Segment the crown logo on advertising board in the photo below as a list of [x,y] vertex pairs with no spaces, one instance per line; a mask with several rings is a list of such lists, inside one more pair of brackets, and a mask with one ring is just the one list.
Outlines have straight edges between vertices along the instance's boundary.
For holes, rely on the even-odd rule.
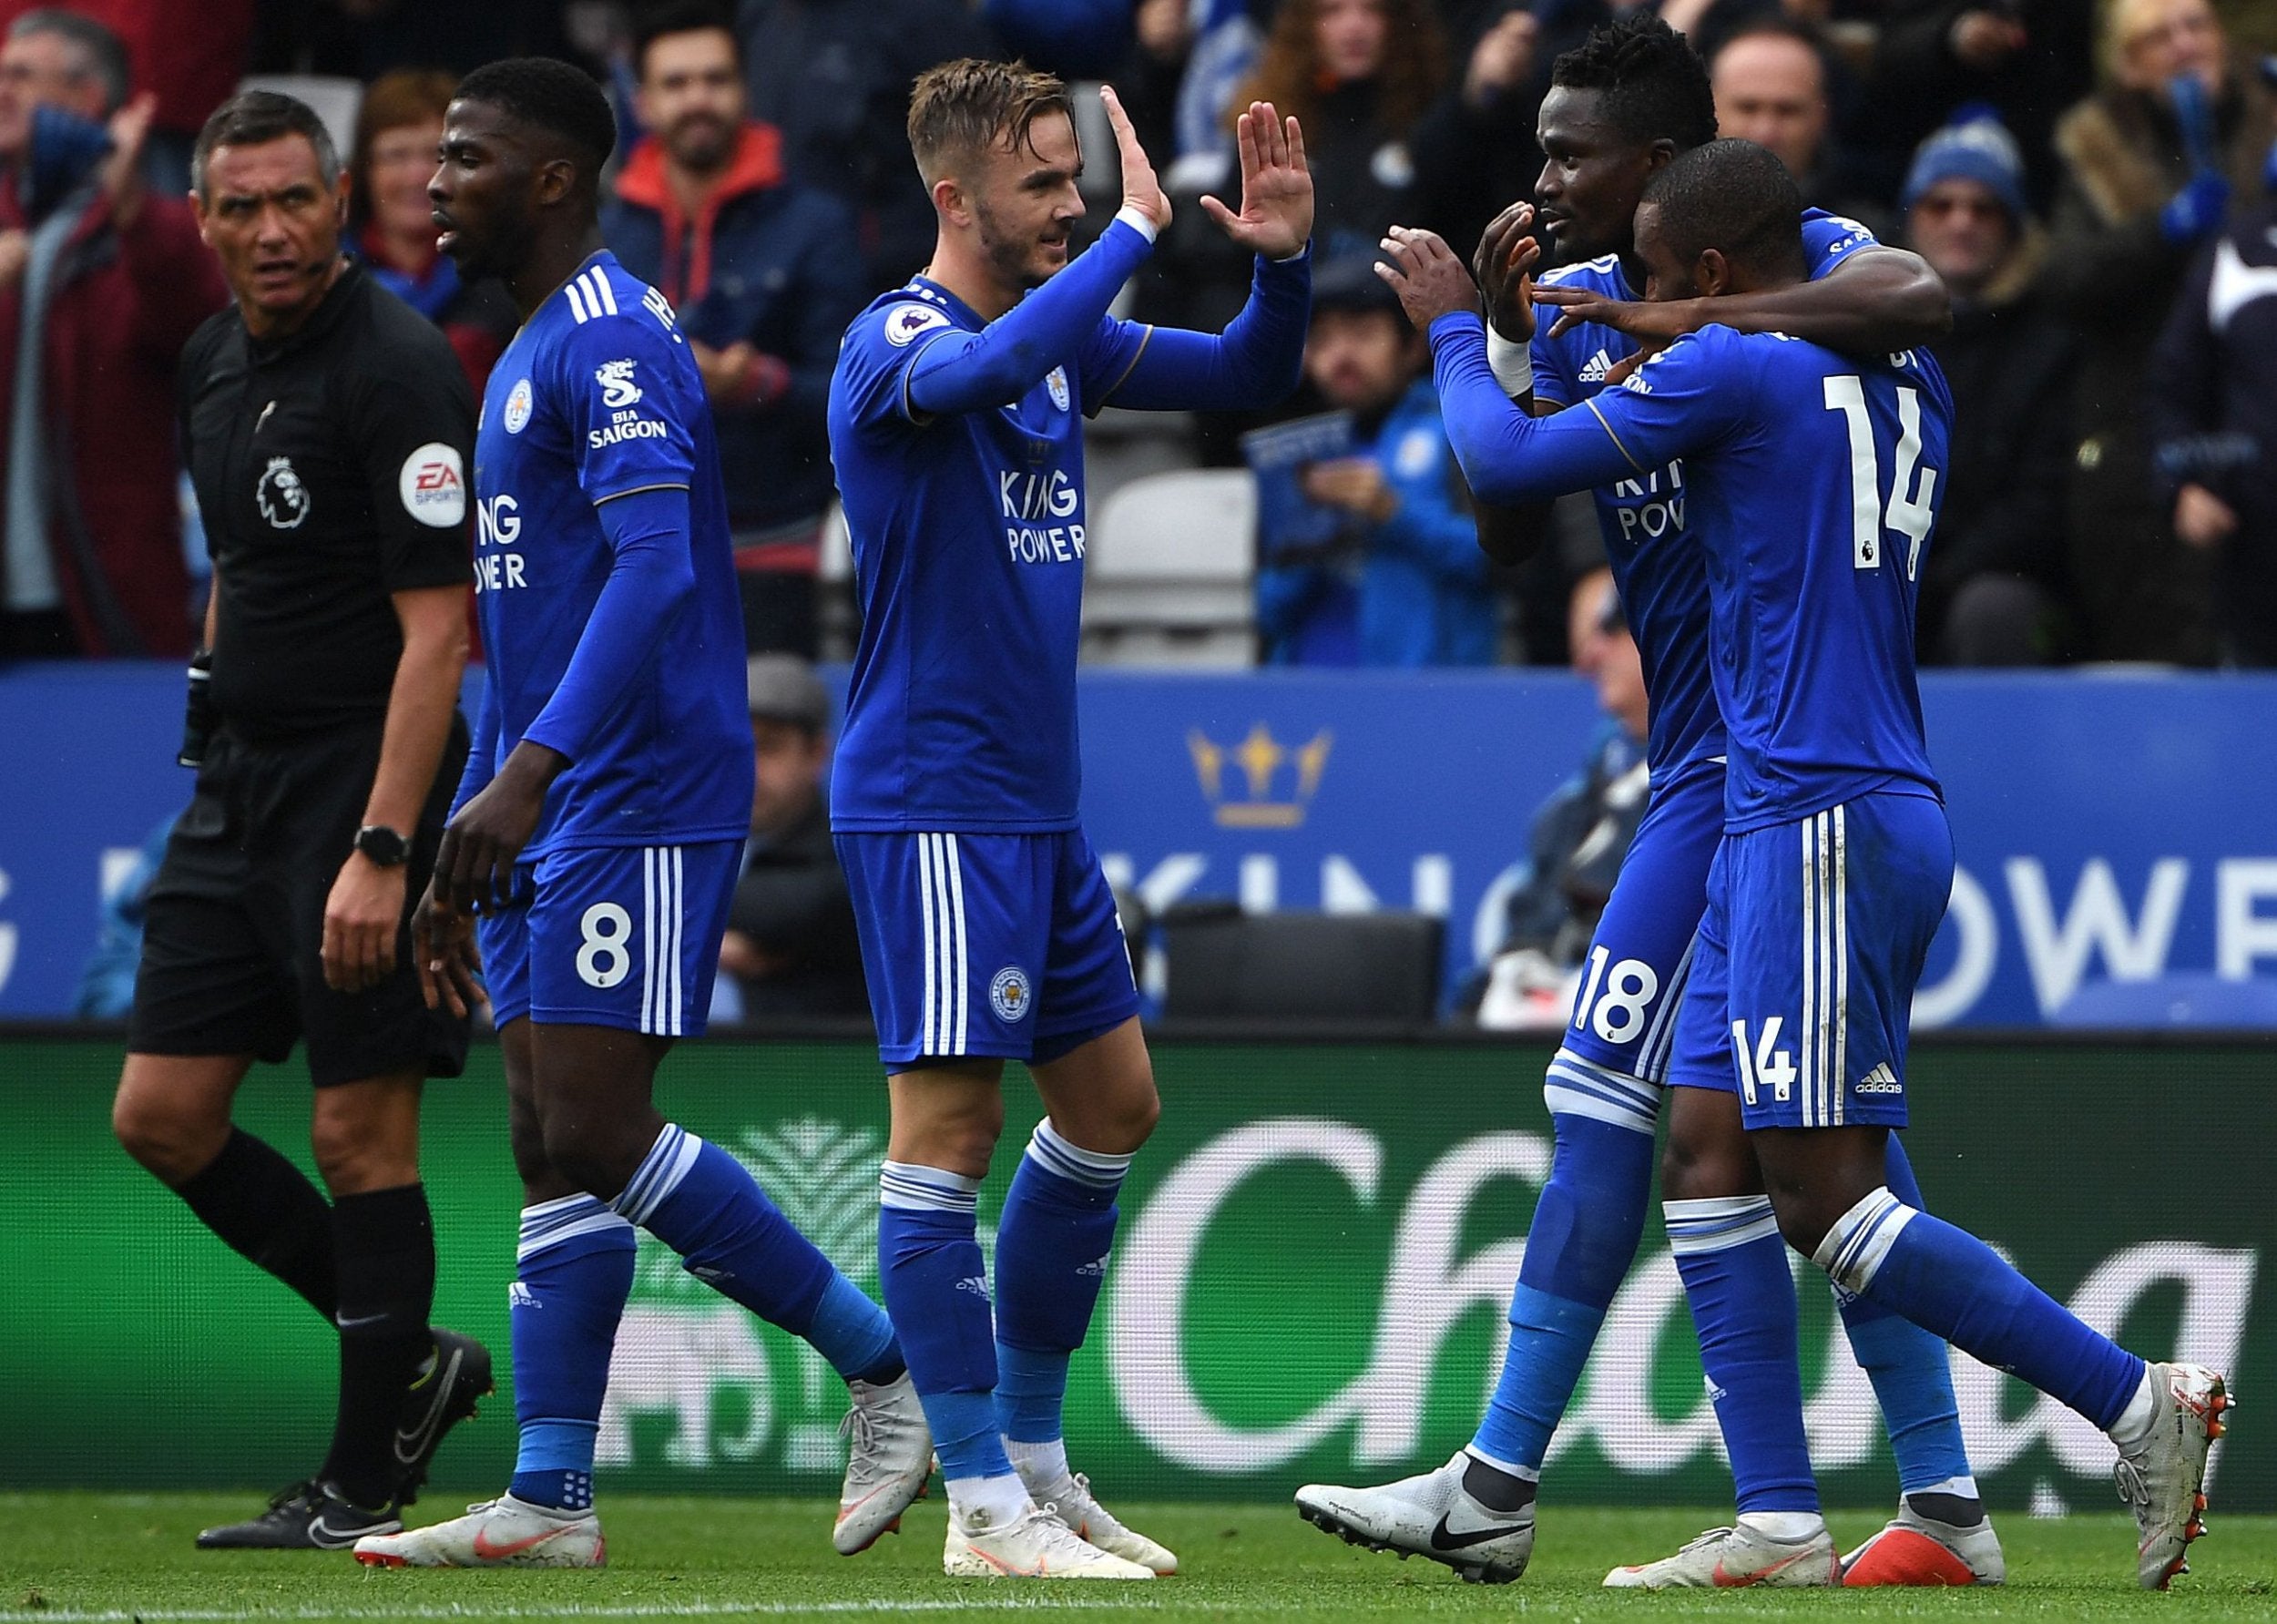
[[1228,828],[1278,829],[1300,827],[1325,771],[1333,735],[1323,728],[1307,743],[1292,747],[1277,741],[1265,723],[1258,721],[1242,740],[1231,745],[1220,744],[1197,729],[1190,730],[1187,740],[1201,793],[1211,805],[1216,824]]

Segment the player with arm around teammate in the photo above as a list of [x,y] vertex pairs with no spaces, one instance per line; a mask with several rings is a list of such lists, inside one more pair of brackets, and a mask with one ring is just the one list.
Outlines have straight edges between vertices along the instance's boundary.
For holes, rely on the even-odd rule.
[[[829,433],[853,543],[863,627],[832,783],[832,823],[854,906],[891,1098],[893,1128],[881,1184],[880,1272],[950,1491],[947,1572],[988,1577],[1144,1578],[1176,1570],[1174,1555],[1108,1515],[1067,1462],[1060,1413],[1070,1356],[1087,1333],[1113,1243],[1118,1187],[1159,1112],[1126,949],[1100,865],[1078,826],[1075,678],[1086,530],[1080,416],[1103,405],[1186,409],[1262,407],[1295,387],[1306,331],[1312,193],[1297,125],[1257,103],[1239,117],[1242,208],[1202,205],[1257,260],[1251,300],[1221,336],[1150,328],[1109,317],[1107,307],[1169,220],[1169,203],[1112,91],[1105,98],[1119,149],[1124,204],[1098,242],[1070,259],[1081,159],[1063,87],[1019,66],[966,59],[936,66],[918,80],[908,120],[912,147],[937,212],[937,242],[928,271],[874,303],[849,329],[831,392]],[[1047,1108],[1013,1179],[998,1228],[994,1313],[975,1234],[975,1197],[1003,1128],[1002,1070],[1010,1058],[1027,1063]]]
[[[1556,1150],[1511,1304],[1508,1349],[1485,1415],[1467,1446],[1438,1470],[1378,1486],[1305,1486],[1296,1496],[1302,1516],[1346,1539],[1426,1556],[1480,1581],[1516,1579],[1531,1556],[1539,1476],[1552,1436],[1640,1240],[1676,1022],[1722,822],[1727,736],[1710,683],[1709,584],[1680,465],[1602,484],[1593,494],[1608,560],[1638,645],[1649,698],[1651,799],[1585,959],[1584,982],[1545,1083]],[[1902,1505],[1891,1526],[1841,1560],[1822,1516],[1804,1431],[1794,1296],[1774,1224],[1739,1125],[1704,1117],[1695,1095],[1669,1096],[1662,1207],[1698,1331],[1738,1494],[1731,1547],[1685,1561],[1680,1578],[1798,1585],[2000,1582],[2006,1570],[1969,1471],[1944,1344],[1860,1299],[1843,1303],[1844,1328],[1885,1416],[1898,1468]],[[1536,415],[1587,401],[1633,365],[1639,341],[1627,330],[1700,319],[1693,305],[1633,303],[1644,278],[1632,225],[1644,186],[1678,156],[1715,138],[1714,103],[1705,66],[1689,43],[1655,17],[1605,26],[1557,62],[1540,116],[1539,203],[1506,209],[1481,240],[1498,383]],[[1789,323],[1839,346],[1898,348],[1943,330],[1946,306],[1935,281],[1913,255],[1882,248],[1851,222],[1811,211],[1803,227],[1812,281],[1720,299],[1711,308],[1742,324]],[[1535,322],[1531,280],[1539,229],[1565,262],[1544,281],[1619,319]],[[1547,514],[1480,502],[1480,545],[1506,559],[1526,556]],[[1892,1188],[1914,1190],[1903,1150],[1891,1139]]]
[[667,301],[623,271],[599,240],[596,187],[616,136],[607,98],[569,64],[526,57],[488,65],[465,77],[447,111],[441,163],[430,186],[442,247],[467,275],[501,278],[526,321],[492,373],[475,443],[476,577],[489,677],[474,747],[414,935],[429,995],[459,1005],[475,996],[474,919],[506,1069],[514,1153],[526,1191],[510,1306],[520,1450],[508,1491],[449,1522],[356,1545],[367,1565],[599,1567],[606,1556],[590,1476],[610,1354],[633,1275],[636,1223],[664,1242],[700,1281],[820,1351],[853,1388],[853,1448],[833,1544],[852,1555],[891,1528],[924,1484],[930,1444],[887,1317],[789,1223],[734,1157],[664,1119],[651,1102],[656,1067],[678,1037],[700,1034],[753,793],[743,642],[720,474],[699,373]]
[[[1395,248],[1411,314],[1429,320],[1451,436],[1473,485],[1496,501],[1528,502],[1683,460],[1694,537],[1706,557],[1716,653],[1710,665],[1730,741],[1723,832],[1674,1045],[1671,1083],[1728,1097],[1749,1135],[1780,1233],[1850,1292],[1933,1332],[1988,1365],[2010,1371],[2106,1430],[2118,1447],[2117,1482],[2139,1521],[2138,1581],[2164,1589],[2199,1532],[2206,1458],[2230,1403],[2222,1376],[2188,1364],[2147,1364],[2081,1323],[1977,1239],[1922,1211],[1887,1187],[1886,1139],[1905,1121],[1904,1075],[1911,998],[1950,890],[1954,853],[1938,784],[1927,760],[1914,667],[1914,614],[1951,424],[1951,398],[1933,359],[1911,350],[1864,363],[1782,334],[1745,335],[1713,324],[1677,341],[1582,409],[1533,421],[1510,403],[1493,374],[1461,267],[1436,240],[1417,233]],[[1805,275],[1799,195],[1778,159],[1750,143],[1723,140],[1684,155],[1649,182],[1635,226],[1653,301],[1788,289]],[[1656,1564],[1608,1576],[1615,1586],[1650,1583]]]

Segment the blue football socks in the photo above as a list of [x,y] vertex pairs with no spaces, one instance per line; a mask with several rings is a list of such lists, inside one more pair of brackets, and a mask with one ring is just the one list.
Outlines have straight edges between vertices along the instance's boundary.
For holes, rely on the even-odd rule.
[[580,1194],[528,1207],[522,1214],[516,1280],[508,1295],[519,1449],[508,1492],[524,1501],[562,1511],[584,1511],[592,1506],[595,1450],[615,1334],[633,1281],[637,1238],[631,1223],[596,1198]]
[[1638,1250],[1650,1186],[1659,1091],[1656,1086],[1561,1050],[1552,1062],[1546,1088],[1557,1139],[1550,1178],[1538,1200],[1508,1313],[1510,1331],[1502,1369],[1469,1450],[1475,1456],[1524,1481],[1537,1478],[1554,1431],[1570,1402],[1606,1313]]
[[978,1180],[924,1165],[888,1160],[881,1169],[879,1240],[881,1281],[888,1309],[904,1333],[903,1353],[929,1424],[944,1478],[954,1486],[972,1481],[1015,1476],[1000,1435],[996,1395],[997,1364],[990,1297],[975,1231]]
[[1663,1206],[1675,1259],[1690,1307],[1712,1402],[1730,1458],[1741,1514],[1816,1513],[1819,1504],[1804,1433],[1797,1341],[1797,1308],[1787,1251],[1767,1196],[1741,1196],[1666,1201]]
[[1085,1340],[1102,1286],[1118,1221],[1117,1198],[1132,1157],[1086,1150],[1063,1138],[1047,1119],[1038,1123],[1009,1187],[998,1229],[996,1253],[997,1409],[1001,1431],[1014,1445],[1048,1445],[1062,1437],[1062,1408],[1070,1357]]
[[[1930,1493],[1972,1498],[1976,1492],[1960,1427],[1947,1343],[1889,1309],[1835,1285],[1834,1292],[1853,1354],[1870,1379],[1890,1437],[1903,1494]],[[1887,1136],[1886,1186],[1900,1201],[1918,1210],[1925,1205],[1898,1134]]]
[[677,1251],[689,1272],[770,1323],[810,1342],[842,1377],[873,1382],[893,1380],[903,1364],[888,1315],[850,1282],[781,1213],[734,1156],[669,1123],[613,1206]]
[[1839,1286],[1903,1316],[1995,1369],[2006,1369],[2109,1432],[2144,1385],[2144,1363],[2087,1326],[1978,1239],[1901,1200],[1884,1187],[1862,1199],[1829,1229],[1813,1257]]

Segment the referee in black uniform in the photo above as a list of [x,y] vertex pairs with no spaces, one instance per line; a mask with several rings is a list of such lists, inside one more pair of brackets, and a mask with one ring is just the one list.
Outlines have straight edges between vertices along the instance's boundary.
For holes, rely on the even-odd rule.
[[[468,744],[458,710],[470,577],[466,492],[475,416],[467,381],[442,334],[341,254],[347,181],[322,123],[296,99],[249,91],[213,114],[194,149],[195,208],[235,298],[191,338],[179,363],[181,433],[216,572],[181,759],[199,772],[152,890],[115,1129],[123,1144],[225,1241],[298,1292],[340,1329],[339,1402],[332,1448],[321,1469],[250,1521],[199,1534],[201,1547],[346,1548],[362,1536],[395,1530],[443,1435],[490,1386],[490,1357],[473,1340],[428,1327],[436,1272],[432,1225],[416,1159],[422,1081],[462,1071],[468,1037],[465,1022],[425,1008],[408,956],[405,921],[425,882]],[[232,1098],[255,1058],[279,1061],[304,1041],[314,1093],[311,1148],[331,1200],[274,1148],[232,1126]]]

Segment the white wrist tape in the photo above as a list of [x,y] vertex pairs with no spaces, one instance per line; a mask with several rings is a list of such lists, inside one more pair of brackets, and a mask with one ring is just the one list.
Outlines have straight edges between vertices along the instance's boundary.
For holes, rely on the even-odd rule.
[[1489,323],[1487,330],[1487,352],[1490,367],[1496,381],[1506,393],[1515,400],[1532,393],[1534,381],[1529,344],[1515,342],[1506,338]]
[[1115,218],[1135,228],[1151,243],[1157,240],[1157,229],[1151,215],[1135,205],[1126,205],[1118,209]]

